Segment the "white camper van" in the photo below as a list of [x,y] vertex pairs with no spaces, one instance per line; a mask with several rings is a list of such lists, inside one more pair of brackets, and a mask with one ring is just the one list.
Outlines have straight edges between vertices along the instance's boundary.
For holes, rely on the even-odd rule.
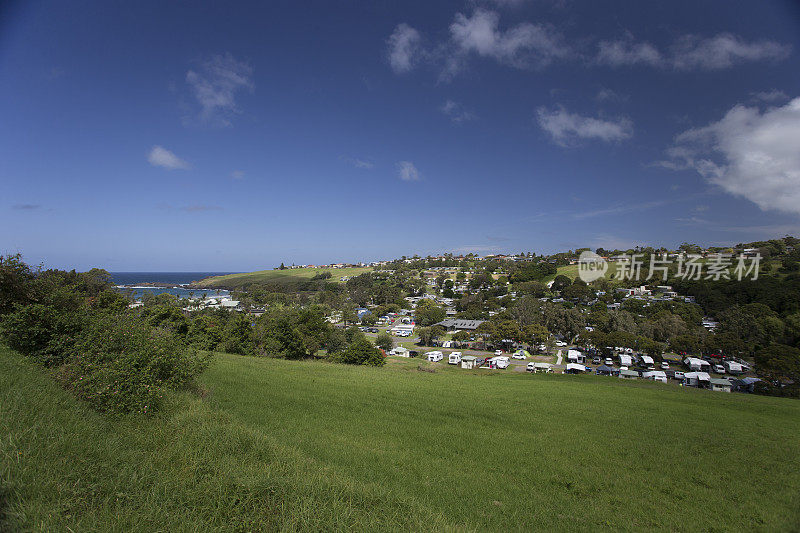
[[462,353],[457,351],[450,353],[448,359],[448,363],[452,365],[458,365],[461,361],[462,357]]
[[443,359],[443,353],[440,351],[430,351],[432,352],[427,352],[426,356],[428,361],[432,362],[436,362],[444,360]]
[[492,362],[494,367],[499,369],[503,369],[508,368],[510,359],[506,356],[494,356],[496,357],[489,358],[486,362]]

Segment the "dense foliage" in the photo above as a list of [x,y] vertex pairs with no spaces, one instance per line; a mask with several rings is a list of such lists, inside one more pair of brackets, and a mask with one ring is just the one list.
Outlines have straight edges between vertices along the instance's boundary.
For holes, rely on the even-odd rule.
[[[150,412],[159,408],[165,388],[185,388],[193,386],[194,378],[207,364],[207,358],[190,348],[176,328],[155,326],[152,316],[128,310],[128,299],[110,289],[109,276],[105,271],[93,270],[87,273],[35,270],[24,264],[19,256],[0,257],[0,299],[3,303],[0,318],[0,331],[5,342],[12,348],[55,370],[60,382],[98,410],[110,412]],[[176,323],[175,316],[170,319],[162,317],[160,323]]]

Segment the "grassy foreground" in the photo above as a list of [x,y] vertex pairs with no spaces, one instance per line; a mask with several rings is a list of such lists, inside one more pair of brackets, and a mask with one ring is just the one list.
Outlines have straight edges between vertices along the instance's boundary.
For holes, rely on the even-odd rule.
[[41,530],[189,531],[275,529],[458,529],[471,530],[546,529],[593,530],[602,527],[629,530],[793,530],[800,522],[800,401],[706,392],[608,378],[465,372],[422,372],[409,363],[378,369],[220,355],[203,379],[205,398],[174,394],[169,409],[157,417],[109,419],[93,413],[60,389],[40,370],[8,350],[0,349],[0,527]]
[[333,282],[339,282],[341,277],[346,276],[353,277],[372,270],[371,267],[356,267],[352,268],[329,269],[325,268],[303,268],[279,270],[266,270],[247,273],[241,273],[210,277],[193,284],[199,288],[215,288],[219,287],[230,288],[237,288],[254,284],[275,283],[286,283],[302,281],[309,281],[312,277],[325,272],[330,272],[332,276],[328,281]]

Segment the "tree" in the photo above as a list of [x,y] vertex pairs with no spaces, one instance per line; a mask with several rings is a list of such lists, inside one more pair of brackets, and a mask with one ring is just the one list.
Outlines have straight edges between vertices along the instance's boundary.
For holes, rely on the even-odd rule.
[[778,381],[782,382],[793,381],[796,386],[800,381],[800,350],[791,346],[780,344],[773,344],[756,352],[755,356],[756,370],[759,375],[772,381]]
[[416,327],[416,333],[419,337],[419,344],[422,346],[429,346],[432,344],[433,338],[432,328],[424,326],[424,327]]
[[391,335],[384,331],[380,333],[376,336],[375,341],[376,346],[386,351],[392,350],[394,346],[394,342]]
[[249,355],[255,353],[255,345],[252,327],[250,320],[247,316],[239,313],[233,313],[225,326],[223,335],[222,348],[226,352],[243,355]]
[[562,275],[557,275],[555,278],[551,287],[555,291],[560,291],[564,289],[572,284],[572,282],[569,277]]
[[430,326],[445,319],[446,314],[444,310],[436,304],[433,300],[425,298],[419,301],[415,310],[415,320],[418,325],[425,326]]
[[332,357],[333,361],[346,364],[377,366],[381,366],[385,364],[385,359],[380,350],[373,346],[363,335],[350,343],[346,349]]

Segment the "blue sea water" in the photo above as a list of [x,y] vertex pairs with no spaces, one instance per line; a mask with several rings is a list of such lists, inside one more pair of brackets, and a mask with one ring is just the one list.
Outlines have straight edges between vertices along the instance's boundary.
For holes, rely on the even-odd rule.
[[[139,299],[145,292],[155,295],[165,293],[172,294],[182,298],[194,297],[199,299],[204,293],[208,296],[228,296],[229,292],[225,290],[209,289],[188,289],[180,286],[211,276],[228,274],[230,272],[110,272],[112,281],[117,286],[127,286],[118,290],[125,292],[130,291],[135,299]],[[145,283],[167,283],[174,285],[171,287],[141,287]]]

